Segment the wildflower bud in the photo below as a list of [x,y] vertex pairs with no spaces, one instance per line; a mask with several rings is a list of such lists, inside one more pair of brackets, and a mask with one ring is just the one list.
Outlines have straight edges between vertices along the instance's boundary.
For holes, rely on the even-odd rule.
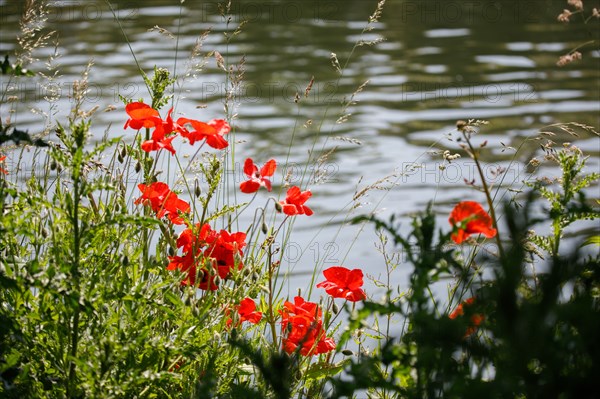
[[124,255],[122,258],[121,264],[122,262],[123,266],[128,266],[129,264],[129,260],[127,255]]
[[124,160],[123,156],[119,153],[117,157],[117,160],[120,162],[118,163],[123,163],[124,161]]
[[560,22],[569,22],[570,18],[570,17],[572,14],[570,10],[566,9],[564,9],[562,13],[558,15],[557,20]]
[[125,158],[124,157],[128,154],[127,153],[126,147],[123,147],[120,153],[121,157]]
[[48,236],[48,232],[46,228],[42,228],[41,233],[42,237],[45,238]]
[[346,349],[345,349],[341,351],[342,354],[346,356],[352,356],[354,355],[353,351]]
[[222,281],[222,279],[218,275],[214,277],[214,283],[217,287],[221,285]]
[[139,161],[138,161],[135,166],[135,170],[137,174],[138,173],[141,171],[141,165]]
[[197,179],[195,182],[195,190],[194,195],[195,193],[196,198],[200,197],[201,193],[201,189],[199,185]]
[[268,232],[268,227],[266,223],[264,222],[263,221],[261,228],[261,229],[263,233],[263,234],[267,234]]
[[197,278],[200,282],[201,281],[204,279],[205,273],[203,270],[199,270],[197,274]]
[[120,205],[117,203],[115,203],[114,208],[115,212],[119,212],[120,208]]
[[278,202],[275,203],[275,208],[277,212],[282,212],[282,208],[283,209],[281,204]]
[[57,165],[56,161],[52,160],[50,164],[50,169],[53,171],[57,169]]
[[334,301],[332,308],[332,310],[334,314],[338,314],[339,312],[339,308],[335,302]]
[[169,247],[168,252],[169,256],[174,256],[175,254],[175,249],[173,247]]
[[463,121],[464,120],[460,120],[456,122],[456,126],[457,130],[461,131],[465,129],[467,125],[467,122]]

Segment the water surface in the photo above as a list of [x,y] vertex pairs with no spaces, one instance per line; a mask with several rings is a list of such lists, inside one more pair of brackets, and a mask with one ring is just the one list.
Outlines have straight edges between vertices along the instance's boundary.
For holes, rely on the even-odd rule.
[[[516,155],[505,146],[517,146],[547,125],[573,121],[598,127],[600,123],[600,75],[599,30],[576,21],[563,25],[555,20],[567,2],[556,0],[530,1],[416,1],[388,0],[380,20],[364,30],[377,2],[364,0],[233,1],[229,19],[220,15],[217,2],[161,0],[140,2],[112,0],[113,12],[104,1],[58,1],[50,10],[47,27],[58,32],[59,76],[51,83],[36,79],[9,82],[2,76],[2,88],[9,84],[25,102],[10,105],[20,110],[13,122],[33,133],[44,129],[44,112],[54,120],[62,118],[73,104],[66,94],[89,60],[93,60],[88,107],[116,105],[116,111],[96,114],[93,124],[96,141],[104,135],[133,137],[133,132],[121,129],[126,117],[118,96],[149,99],[137,65],[149,74],[154,66],[168,68],[180,78],[174,89],[176,114],[204,120],[225,117],[224,104],[231,81],[209,53],[217,50],[242,78],[229,105],[229,117],[234,116],[237,168],[230,182],[240,183],[242,162],[248,155],[260,163],[275,157],[282,164],[275,180],[274,196],[283,196],[282,177],[290,171],[292,183],[311,188],[313,195],[309,202],[316,215],[296,218],[288,252],[281,267],[294,273],[288,289],[307,288],[311,270],[339,264],[365,269],[369,275],[384,278],[384,261],[373,245],[378,240],[370,227],[348,226],[343,223],[352,216],[377,210],[383,218],[392,213],[407,215],[423,209],[433,199],[445,229],[448,212],[456,202],[466,198],[483,201],[483,195],[464,183],[478,178],[473,162],[464,156],[441,171],[441,150],[460,151],[454,126],[458,119],[485,119],[491,122],[475,140],[488,143],[482,152],[488,178],[499,186],[500,180],[494,173],[499,166],[507,169],[505,181],[519,183],[527,173],[526,163],[541,152],[535,142]],[[0,1],[2,21],[1,54],[14,50],[22,1]],[[589,156],[589,170],[598,170],[600,151],[599,137],[582,133],[577,142]],[[596,39],[596,48],[584,47],[582,61],[560,68],[556,66],[557,58],[583,42]],[[31,67],[40,71],[54,46],[35,52],[40,61]],[[188,59],[198,39],[210,29],[196,59]],[[395,272],[391,280],[405,286],[406,269]],[[251,218],[252,206],[238,222],[244,230]],[[352,196],[370,184],[376,187],[355,201]],[[342,69],[341,73],[332,66],[331,53],[335,53]],[[302,177],[302,170],[317,171],[318,179]],[[157,26],[172,33],[173,37],[147,29]],[[268,195],[260,192],[255,203],[262,207]],[[304,92],[312,77],[315,85],[305,99]],[[165,155],[160,158],[165,171],[172,159]],[[316,161],[324,152],[331,152],[317,168]],[[231,36],[243,20],[248,20],[238,35]],[[345,110],[342,106],[367,81]],[[6,118],[8,104],[1,104],[2,118]],[[181,153],[193,154],[192,148],[182,146]],[[558,135],[557,140],[573,141],[572,137]],[[31,107],[38,107],[36,115],[26,111]],[[238,193],[238,201],[250,199]],[[498,199],[509,197],[501,190]],[[362,41],[376,44],[355,46]],[[597,186],[590,191],[598,198]]]

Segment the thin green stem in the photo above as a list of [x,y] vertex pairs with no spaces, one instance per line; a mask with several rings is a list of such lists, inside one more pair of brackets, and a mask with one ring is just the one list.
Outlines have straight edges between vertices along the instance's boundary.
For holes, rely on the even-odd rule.
[[477,170],[480,177],[483,190],[486,197],[487,203],[489,208],[489,212],[492,219],[493,226],[496,230],[496,234],[495,238],[497,243],[500,256],[503,258],[504,254],[503,248],[499,231],[498,227],[497,218],[493,201],[490,190],[481,166],[481,162],[479,158],[478,153],[474,148],[472,144],[469,136],[467,132],[463,131],[463,136],[467,143],[472,157],[476,165]]
[[269,321],[270,329],[271,327],[272,341],[274,346],[277,347],[277,339],[275,321],[275,316],[273,310],[273,293],[274,289],[273,284],[273,275],[272,254],[271,245],[269,245],[267,253],[268,282],[269,284],[268,301]]
[[[80,251],[80,240],[79,215],[80,191],[80,173],[73,173],[74,178],[73,195],[74,197],[72,215],[73,235],[73,262],[71,266],[71,277],[76,290],[79,291],[79,273]],[[78,348],[80,312],[79,301],[76,302],[71,328],[71,347],[69,353],[69,372],[67,382],[66,393],[67,399],[74,396],[76,372],[76,365],[75,360],[77,356]],[[79,165],[72,166],[79,168]]]

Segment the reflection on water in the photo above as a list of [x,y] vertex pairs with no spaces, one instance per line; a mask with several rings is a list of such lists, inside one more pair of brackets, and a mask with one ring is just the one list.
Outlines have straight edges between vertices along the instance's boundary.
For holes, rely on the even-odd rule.
[[[433,198],[443,212],[464,196],[480,199],[479,193],[465,187],[464,180],[476,177],[472,163],[463,158],[442,172],[437,167],[443,161],[429,150],[458,149],[457,143],[447,139],[457,119],[490,119],[480,140],[489,141],[483,157],[489,162],[490,180],[498,166],[508,167],[508,181],[521,179],[527,159],[536,153],[537,144],[530,147],[512,163],[514,155],[503,146],[515,146],[547,124],[575,121],[598,127],[600,120],[600,52],[584,50],[584,60],[558,69],[557,58],[584,41],[599,38],[599,32],[579,23],[559,24],[555,16],[565,7],[563,0],[503,1],[388,0],[381,20],[365,33],[366,22],[377,1],[357,0],[234,0],[229,21],[220,15],[217,1],[179,3],[174,0],[112,1],[112,12],[104,1],[57,1],[48,16],[49,28],[58,31],[61,77],[49,84],[34,80],[11,82],[13,89],[30,102],[18,105],[23,111],[33,105],[57,119],[71,106],[66,94],[88,60],[93,59],[89,105],[118,105],[118,111],[97,114],[94,124],[99,139],[106,129],[111,136],[127,135],[121,128],[125,116],[118,96],[149,99],[136,63],[147,73],[155,66],[176,70],[180,80],[176,86],[176,112],[200,119],[222,117],[224,96],[231,83],[212,57],[204,58],[209,51],[218,51],[230,66],[243,62],[243,80],[235,91],[236,137],[239,160],[252,155],[260,164],[271,157],[286,159],[290,147],[289,162],[301,170],[310,151],[314,162],[322,151],[337,148],[322,165],[323,177],[312,186],[315,217],[298,219],[292,239],[298,242],[296,253],[286,259],[295,271],[312,270],[315,262],[375,265],[372,236],[355,240],[356,229],[335,226],[347,215],[360,177],[359,189],[395,171],[395,187],[390,192],[372,191],[357,212],[378,209],[385,212],[410,213],[420,209]],[[2,20],[1,54],[14,49],[21,2],[0,0]],[[590,169],[598,169],[600,151],[598,137],[582,136],[578,142],[590,156]],[[18,123],[36,133],[44,120],[37,114],[20,113]],[[202,34],[209,30],[197,59],[188,59]],[[369,81],[345,111],[341,106],[364,82]],[[329,58],[335,52],[344,72],[337,73]],[[43,61],[55,51],[52,46],[35,54]],[[303,95],[312,76],[316,82],[306,99]],[[234,38],[232,34],[243,19],[248,21]],[[301,95],[300,105],[295,103],[296,92]],[[112,15],[118,15],[123,32]],[[125,34],[136,56],[134,61]],[[414,169],[413,165],[428,162],[425,166]],[[151,30],[155,25],[168,31]],[[3,119],[8,105],[2,104]],[[375,267],[370,274],[382,273]]]

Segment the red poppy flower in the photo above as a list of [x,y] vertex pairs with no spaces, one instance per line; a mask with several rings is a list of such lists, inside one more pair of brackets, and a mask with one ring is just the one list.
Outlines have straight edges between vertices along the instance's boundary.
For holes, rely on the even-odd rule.
[[[6,156],[0,156],[0,163],[4,163],[4,162],[6,158]],[[2,168],[0,168],[0,173],[7,174],[8,174],[8,171]]]
[[164,210],[165,208],[167,218],[169,219],[172,224],[179,225],[185,224],[185,219],[181,215],[189,213],[191,209],[189,203],[179,198],[173,193],[167,197],[164,206]]
[[156,129],[153,131],[152,138],[157,141],[160,141],[171,134],[175,134],[179,133],[180,135],[184,136],[189,133],[183,125],[173,121],[172,117],[173,107],[167,112],[167,118],[164,120],[161,119],[160,122],[156,125]]
[[463,242],[466,238],[472,234],[483,234],[488,238],[493,238],[496,234],[496,229],[493,228],[493,223],[491,217],[482,207],[479,203],[472,201],[464,201],[457,204],[450,214],[449,221],[455,229],[451,236],[452,240],[459,244]]
[[248,176],[249,180],[245,181],[240,184],[240,190],[244,193],[253,193],[259,190],[261,186],[265,187],[270,192],[272,189],[271,182],[265,177],[273,176],[276,169],[276,161],[273,159],[269,160],[259,171],[257,166],[256,166],[251,158],[247,158],[244,165],[244,173]]
[[168,217],[171,223],[180,225],[185,223],[185,222],[178,213],[189,213],[190,209],[190,205],[186,201],[179,199],[176,193],[172,192],[167,184],[162,182],[156,182],[149,185],[139,184],[138,187],[142,192],[142,196],[133,202],[136,204],[142,203],[145,205],[149,205],[156,214],[157,218]]
[[131,127],[135,129],[148,128],[155,127],[151,139],[143,142],[141,146],[142,150],[148,152],[155,151],[165,148],[174,155],[176,151],[171,144],[177,133],[184,135],[188,132],[183,126],[173,122],[172,117],[173,108],[170,109],[165,120],[161,119],[158,112],[146,104],[139,102],[127,104],[126,111],[131,118],[125,124],[124,128]]
[[187,137],[192,145],[197,141],[205,139],[208,145],[216,149],[223,149],[227,147],[228,143],[223,136],[230,132],[230,125],[224,120],[216,119],[212,120],[207,123],[196,120],[185,118],[179,118],[176,122],[180,125],[191,124],[194,130],[190,132],[182,133],[182,136]]
[[328,352],[335,349],[335,343],[332,338],[328,338],[322,324],[322,314],[321,310],[316,303],[305,301],[302,297],[298,296],[294,298],[294,303],[287,301],[284,303],[284,307],[280,312],[282,319],[282,330],[283,336],[282,341],[283,349],[290,354],[298,350],[302,356],[310,356]]
[[[236,308],[239,316],[238,321],[238,325],[245,321],[255,324],[259,323],[262,317],[262,313],[256,311],[256,305],[254,301],[250,298],[244,298]],[[230,317],[226,322],[227,326],[230,327],[232,323],[232,319]],[[228,313],[228,310],[225,312]]]
[[141,129],[143,127],[148,128],[155,127],[160,121],[160,117],[159,112],[148,105],[140,102],[133,102],[126,105],[125,109],[130,118],[125,124],[124,128],[130,127],[137,130]]
[[145,205],[150,205],[153,210],[160,209],[166,197],[171,191],[169,187],[166,183],[160,182],[155,182],[149,185],[143,184],[139,184],[138,187],[142,192],[142,196],[134,201],[135,204],[143,203]]
[[[242,232],[230,233],[224,230],[217,232],[211,229],[209,225],[205,224],[201,227],[197,223],[193,229],[186,229],[180,235],[177,241],[177,247],[183,249],[183,256],[174,256],[169,258],[171,262],[168,266],[168,270],[179,270],[187,274],[181,284],[185,285],[193,285],[205,290],[215,290],[219,288],[216,279],[217,275],[221,280],[227,279],[234,268],[240,269],[244,266],[242,260],[245,244],[246,234]],[[198,271],[202,271],[201,279],[197,282]]]
[[145,141],[141,144],[141,149],[146,152],[157,151],[164,148],[174,155],[176,151],[172,145],[172,141],[176,136],[172,134],[171,136],[162,138],[163,139],[157,140],[153,139]]
[[335,298],[342,298],[352,302],[355,302],[366,299],[366,295],[363,289],[361,288],[363,284],[363,272],[359,269],[350,270],[341,266],[335,266],[322,271],[327,280],[316,285],[317,288],[324,288],[329,295]]
[[314,212],[309,208],[303,204],[310,198],[312,194],[310,191],[306,191],[302,192],[299,187],[293,185],[287,192],[286,199],[280,202],[282,209],[285,214],[290,216],[297,215],[305,214],[310,217]]
[[[485,320],[485,316],[481,314],[473,314],[470,319],[472,324],[467,328],[464,337],[465,339],[477,331],[478,326]],[[464,306],[470,306],[474,304],[476,298],[472,297],[465,300],[456,307],[454,311],[450,313],[448,317],[451,319],[455,319],[460,316],[464,316]]]
[[453,312],[449,314],[449,319],[454,319],[459,316],[462,316],[464,313],[463,305],[467,305],[469,306],[473,304],[476,298],[472,297],[465,300],[457,306]]

